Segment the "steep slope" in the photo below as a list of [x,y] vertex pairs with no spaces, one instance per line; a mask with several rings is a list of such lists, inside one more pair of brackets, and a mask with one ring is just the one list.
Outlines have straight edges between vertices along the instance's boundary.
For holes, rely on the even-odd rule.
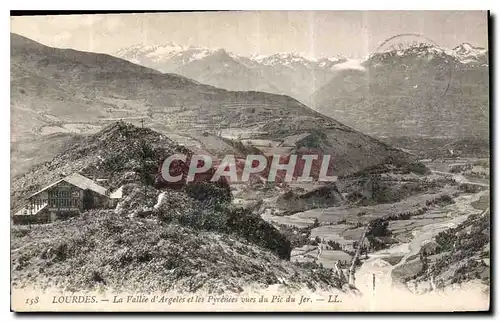
[[271,55],[254,55],[250,57],[246,57],[227,52],[223,49],[213,49],[190,46],[183,46],[172,43],[167,43],[162,45],[152,46],[134,45],[120,50],[113,55],[117,57],[164,72],[176,73],[196,80],[203,83],[230,90],[252,90],[269,92],[291,96],[306,104],[310,95],[328,81],[332,77],[334,66],[347,60],[342,57],[332,57],[315,60],[307,59],[296,53],[279,53]]
[[339,71],[331,81],[313,95],[312,103],[315,108],[326,115],[331,116],[363,132],[380,136],[438,136],[455,137],[488,136],[489,108],[489,80],[486,50],[473,47],[465,44],[452,50],[445,50],[429,45],[424,45],[375,54],[362,64],[365,69],[347,70]]
[[322,131],[332,138],[325,153],[333,154],[334,159],[342,160],[337,168],[339,175],[355,172],[365,167],[383,162],[388,156],[399,152],[330,118],[326,117],[289,97],[259,92],[232,92],[201,84],[178,75],[165,74],[106,55],[80,52],[68,49],[59,49],[47,47],[20,36],[11,34],[11,87],[12,137],[14,141],[28,140],[40,135],[58,132],[70,132],[95,131],[109,123],[124,118],[139,125],[139,120],[145,120],[148,127],[164,133],[193,133],[198,130],[218,133],[225,130],[234,132],[256,134],[265,139],[276,139],[313,130]]
[[[200,84],[178,75],[164,74],[106,55],[80,52],[72,50],[50,48],[16,35],[12,35],[11,66],[11,95],[13,114],[13,129],[14,139],[30,132],[33,125],[46,124],[58,125],[58,122],[78,123],[103,120],[107,118],[148,117],[154,122],[181,129],[190,129],[198,123],[200,128],[251,126],[270,119],[292,122],[294,117],[301,116],[324,125],[339,125],[335,121],[321,116],[298,102],[288,97],[256,92],[232,92]],[[22,122],[22,118],[30,119],[31,115],[35,120]]]

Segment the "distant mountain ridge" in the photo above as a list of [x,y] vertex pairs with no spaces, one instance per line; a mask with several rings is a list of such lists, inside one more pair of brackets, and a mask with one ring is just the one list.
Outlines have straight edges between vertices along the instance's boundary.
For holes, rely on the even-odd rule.
[[196,60],[201,60],[210,56],[225,55],[247,66],[268,65],[266,66],[279,65],[288,66],[301,65],[313,68],[326,68],[331,67],[335,64],[345,62],[347,58],[340,56],[325,57],[317,59],[308,59],[295,52],[285,52],[266,55],[260,54],[256,54],[249,56],[238,55],[227,51],[222,48],[212,48],[197,46],[189,46],[181,45],[171,42],[167,42],[160,45],[145,45],[137,44],[120,49],[113,55],[139,64],[142,61],[149,61],[160,64],[165,63],[174,58],[186,65]]
[[488,50],[481,47],[475,47],[468,43],[463,43],[451,49],[449,49],[426,43],[421,43],[419,44],[399,49],[388,50],[371,54],[367,60],[368,61],[372,60],[380,56],[384,57],[391,56],[397,56],[401,57],[404,56],[427,57],[432,56],[450,60],[459,64],[481,66],[483,67],[488,66]]
[[489,134],[489,71],[487,50],[463,44],[450,50],[427,44],[375,53],[361,64],[362,68],[338,71],[330,81],[312,95],[309,104],[322,113],[335,118],[365,133],[381,137],[399,137],[403,136],[464,138],[475,137],[487,138]]
[[[197,46],[185,46],[170,42],[159,45],[145,45],[137,44],[118,50],[114,56],[163,72],[174,73],[185,76],[203,83],[230,90],[244,91],[251,90],[283,94],[293,97],[306,104],[312,104],[311,95],[319,90],[344,70],[363,69],[363,65],[376,57],[380,58],[389,55],[404,56],[410,54],[416,48],[376,53],[363,60],[352,59],[338,55],[315,59],[308,59],[295,52],[278,53],[267,55],[255,54],[248,57],[229,52],[222,48],[209,48]],[[452,49],[447,49],[436,46],[429,46],[425,48],[427,52],[419,52],[423,55],[432,54],[445,57],[458,63],[476,67],[488,65],[488,51],[483,48],[473,46],[468,43],[464,43]],[[417,50],[422,50],[425,44]]]
[[215,49],[193,46],[184,46],[169,42],[162,45],[149,46],[135,45],[117,51],[114,56],[163,72],[174,73],[188,77],[203,83],[230,90],[246,91],[251,90],[269,92],[288,95],[306,103],[312,91],[320,87],[328,81],[335,66],[348,60],[344,57],[335,56],[318,59],[308,59],[297,53],[279,53],[268,55],[255,54],[249,57],[234,54],[221,48]]
[[[214,55],[224,54],[237,61],[247,66],[254,67],[258,65],[277,66],[275,65],[290,66],[297,66],[301,65],[311,68],[330,68],[337,64],[345,62],[350,58],[339,55],[314,59],[307,58],[295,52],[283,52],[265,55],[263,54],[254,54],[250,56],[239,55],[229,52],[222,48],[211,48],[199,46],[191,46],[181,45],[171,42],[167,42],[160,45],[147,45],[137,44],[120,49],[112,55],[140,64],[144,60],[160,64],[165,63],[174,58],[186,65],[196,60],[201,60]],[[438,46],[430,46],[426,44],[421,44],[415,48],[422,48],[427,47],[431,52],[438,53],[443,53],[453,57],[462,63],[469,63],[472,61],[480,61],[487,57],[488,53],[487,49],[471,45],[470,43],[465,42],[449,50]],[[397,51],[400,55],[407,53],[407,49]],[[161,70],[161,66],[155,66],[160,67],[159,71],[168,72]],[[145,66],[147,67],[156,68],[151,66]]]

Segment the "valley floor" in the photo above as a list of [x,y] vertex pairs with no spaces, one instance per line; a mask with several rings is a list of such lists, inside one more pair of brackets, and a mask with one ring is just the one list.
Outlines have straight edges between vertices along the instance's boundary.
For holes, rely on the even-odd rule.
[[[458,226],[472,215],[481,215],[489,212],[489,205],[479,209],[474,204],[489,199],[488,179],[466,177],[461,174],[453,174],[445,171],[451,162],[444,161],[426,165],[432,170],[432,176],[452,177],[459,184],[468,184],[480,187],[481,191],[474,193],[465,193],[454,187],[446,187],[435,193],[421,193],[397,202],[370,206],[344,206],[310,210],[287,216],[263,214],[264,219],[276,225],[289,225],[302,228],[310,226],[316,221],[318,227],[312,228],[310,238],[318,238],[326,246],[331,240],[341,245],[341,250],[335,250],[328,247],[320,252],[320,246],[306,245],[295,248],[292,252],[292,261],[305,262],[317,262],[328,268],[333,268],[339,260],[346,275],[355,249],[352,244],[359,240],[369,219],[382,217],[388,214],[402,212],[419,204],[424,206],[426,201],[442,194],[454,195],[453,203],[445,206],[436,205],[429,208],[425,213],[402,220],[390,220],[389,227],[396,242],[391,247],[361,255],[361,265],[357,268],[355,276],[355,286],[364,294],[382,295],[397,289],[416,295],[430,292],[433,288],[429,281],[409,283],[402,283],[401,278],[411,278],[422,268],[416,262],[423,246],[432,241],[439,233]],[[459,286],[463,288],[472,287],[482,300],[490,288],[483,283],[472,281]],[[450,285],[455,290],[459,285]]]

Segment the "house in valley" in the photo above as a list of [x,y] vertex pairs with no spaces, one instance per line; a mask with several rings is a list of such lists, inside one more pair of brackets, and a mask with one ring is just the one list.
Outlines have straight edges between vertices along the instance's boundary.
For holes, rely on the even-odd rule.
[[90,179],[77,173],[74,173],[49,185],[29,196],[24,207],[13,216],[14,223],[44,223],[77,215],[89,209],[95,209],[110,208],[116,206],[117,201],[121,198],[121,188],[114,192],[110,192],[109,190]]

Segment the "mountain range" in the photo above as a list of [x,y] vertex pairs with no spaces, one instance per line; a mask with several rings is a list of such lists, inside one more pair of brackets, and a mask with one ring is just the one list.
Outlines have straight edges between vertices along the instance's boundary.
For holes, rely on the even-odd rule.
[[[356,68],[363,60],[351,59],[338,55],[316,59],[308,59],[295,52],[278,53],[270,55],[263,55],[255,54],[248,57],[232,53],[220,48],[214,49],[197,46],[185,46],[168,42],[161,45],[143,45],[139,44],[124,48],[116,52],[114,56],[167,73],[176,73],[207,84],[232,90],[251,90],[268,89],[274,92],[287,94],[307,103],[311,91],[319,87],[338,70]],[[437,51],[443,52],[464,64],[475,65],[487,65],[487,59],[488,53],[486,49],[464,43],[452,49],[433,48]],[[292,77],[295,83],[304,83],[304,86],[291,86],[285,81],[287,77]]]
[[[302,137],[302,147],[321,148],[324,152],[334,156],[337,175],[349,174],[383,162],[388,157],[402,154],[402,152],[319,113],[288,96],[253,91],[243,92],[230,91],[199,83],[182,76],[164,73],[108,55],[65,49],[52,48],[15,34],[11,34],[11,128],[13,145],[12,158],[16,160],[16,155],[34,155],[27,150],[45,151],[46,136],[56,133],[95,133],[105,125],[120,120],[143,125],[169,136],[187,138],[195,142],[193,147],[203,150],[210,141],[220,140],[221,131],[230,132],[237,136],[247,133],[268,142],[284,141],[291,137]],[[40,145],[32,143],[37,138]],[[14,163],[14,168],[20,165]]]
[[489,132],[488,125],[488,86],[489,78],[488,53],[486,49],[463,43],[452,49],[442,48],[436,45],[422,44],[375,53],[363,60],[356,60],[339,56],[317,59],[308,59],[296,53],[279,53],[271,55],[254,55],[247,57],[236,55],[225,50],[165,43],[167,44],[152,46],[136,45],[119,50],[115,56],[164,72],[176,73],[206,84],[237,91],[254,90],[289,95],[319,111],[363,132],[382,137],[412,136],[435,137],[487,137]]
[[221,48],[214,49],[192,46],[183,46],[172,43],[168,43],[161,45],[150,46],[134,45],[117,51],[114,56],[167,73],[176,73],[203,83],[231,90],[243,91],[254,90],[289,95],[303,102],[307,102],[311,92],[319,88],[328,81],[335,66],[348,61],[345,57],[335,56],[314,60],[303,57],[297,53],[278,53],[270,55],[253,55],[249,57],[234,54]]
[[472,137],[489,138],[489,71],[487,51],[464,44],[450,51],[433,46],[424,45],[374,54],[361,64],[363,68],[338,71],[330,81],[312,95],[311,104],[315,109],[326,115],[331,116],[363,132],[380,137],[444,137],[459,138]]

